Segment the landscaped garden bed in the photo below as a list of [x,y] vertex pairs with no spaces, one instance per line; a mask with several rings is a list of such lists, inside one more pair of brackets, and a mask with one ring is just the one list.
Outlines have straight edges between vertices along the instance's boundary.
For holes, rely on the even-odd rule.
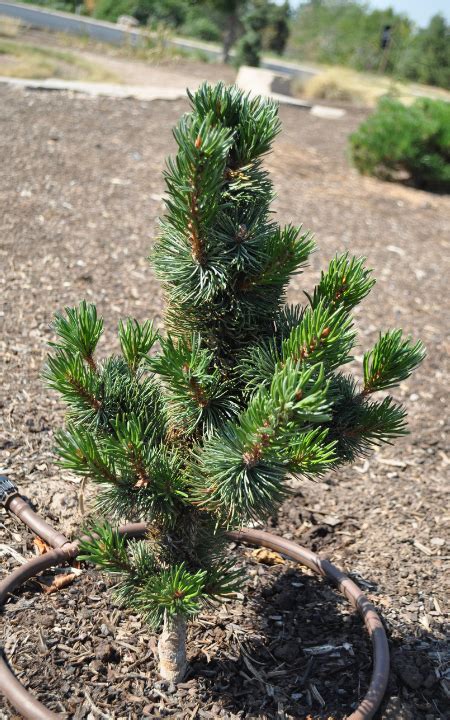
[[[328,493],[320,486],[317,494],[317,490],[311,490],[308,505],[313,506],[313,511],[311,515],[314,522],[313,526],[309,529],[316,529],[318,535],[322,534],[323,536],[324,543],[331,546],[336,545],[338,552],[342,552],[338,549],[343,546],[345,547],[346,535],[346,528],[349,529],[349,522],[351,528],[351,515],[348,515],[348,510],[344,521],[340,526],[339,524],[334,526],[321,521],[321,512],[327,513],[328,508],[334,507],[337,502],[342,512],[343,508],[345,507],[345,502],[343,497],[337,500],[333,498],[330,500],[332,493]],[[426,664],[424,656],[426,651],[424,647],[421,653],[420,648],[415,651],[414,658],[414,664],[417,670],[415,674],[411,669],[411,665],[410,656],[405,657],[405,647],[403,647],[402,653],[404,662],[398,665],[403,668],[399,675],[403,682],[406,683],[405,687],[411,688],[414,684],[421,688],[420,692],[422,699],[422,703],[426,703],[427,695],[432,696],[433,683],[435,684],[432,678],[432,667],[429,666],[430,672],[426,673]],[[299,529],[301,526],[300,517],[301,519],[301,507],[305,504],[304,501],[297,498],[294,504],[290,507],[286,508],[286,512],[294,512],[290,516],[289,529],[288,527],[287,532],[292,532],[292,528]],[[441,552],[439,543],[426,544],[426,538],[422,536],[422,547],[428,548],[430,555],[426,557],[431,557],[431,567],[436,567],[439,560],[439,556]],[[394,464],[389,467],[389,465],[384,467],[382,463],[380,465],[380,476],[381,480],[387,473],[396,473],[402,481],[402,472],[405,468],[401,466],[396,466],[395,462],[403,463],[403,460],[398,461],[395,457],[390,459]],[[365,504],[358,499],[355,499],[355,507],[351,509],[351,513],[356,513],[359,518],[359,525],[361,528],[363,524],[362,519],[363,515],[359,512]],[[397,627],[400,628],[401,624],[400,618],[405,617],[404,613],[412,615],[416,612],[421,613],[421,605],[418,605],[417,612],[412,608],[405,611],[401,609],[400,614],[396,613],[398,618]],[[404,502],[400,488],[394,488],[391,498],[392,498],[391,502]],[[435,608],[433,611],[433,604],[428,609],[428,605],[423,609],[427,615],[429,611],[438,615],[431,615],[430,618],[439,618],[439,611]],[[408,581],[409,576],[412,572],[412,567],[408,568],[403,563],[403,568],[408,573],[405,577],[405,585],[407,589],[410,585]],[[385,578],[381,584],[380,582],[380,589],[376,591],[382,594],[382,587],[388,588],[390,582],[398,582],[398,580],[389,580],[385,582]],[[412,457],[418,458],[421,456],[420,447],[417,447],[413,449]],[[437,525],[436,528],[435,535],[431,534],[430,539],[440,540],[440,532]],[[419,482],[420,475],[416,475],[416,471],[413,467],[410,471],[408,467],[408,473],[410,472]],[[316,507],[316,500],[319,495],[322,499],[322,509]],[[425,647],[430,649],[430,658],[431,658],[432,649],[430,641],[421,641],[425,643]],[[381,573],[379,569],[375,569],[376,562],[372,553],[372,559],[371,563],[377,573]],[[320,703],[317,699],[311,701],[316,703],[314,713],[318,710]],[[420,659],[422,657],[423,662],[421,669],[417,664],[416,659]],[[370,513],[376,505],[369,506],[366,500],[366,507]],[[433,460],[425,455],[425,464],[429,464]],[[307,513],[305,516],[307,522],[312,522],[310,517]],[[370,586],[371,575],[369,573],[366,577],[367,578]],[[410,547],[408,540],[405,540],[406,544],[405,549]],[[388,528],[389,524],[385,522],[386,532],[389,532]],[[418,548],[417,547],[417,554],[425,552]],[[366,473],[371,472],[368,467],[363,471]],[[392,617],[396,617],[395,609],[392,609],[393,614]],[[59,601],[59,597],[54,596],[55,602]],[[406,473],[403,473],[405,482],[407,480]],[[310,539],[314,543],[314,538],[311,533]],[[400,606],[401,608],[404,604],[400,598]],[[74,493],[69,492],[67,496],[71,497]],[[411,692],[411,691],[406,690],[406,697]],[[330,522],[330,518],[325,515],[324,517]],[[438,450],[435,450],[438,459],[439,457]],[[389,616],[391,611],[387,608],[387,613]],[[362,464],[360,469],[363,469],[366,465]],[[418,506],[418,511],[420,516],[420,506]],[[408,673],[408,659],[409,661],[409,676]],[[389,508],[387,511],[387,516],[389,516]],[[321,690],[318,687],[319,695]],[[409,603],[409,605],[413,605],[415,603]],[[387,572],[390,575],[392,571]],[[419,614],[418,617],[424,617]],[[335,686],[336,690],[340,688]],[[430,664],[430,660],[426,661]],[[435,682],[439,682],[437,678]],[[345,487],[342,488],[345,492]],[[341,501],[344,504],[340,505]],[[304,542],[303,537],[301,542]],[[315,511],[317,514],[313,515]],[[436,523],[436,520],[432,521]],[[420,539],[418,541],[420,545]],[[38,470],[37,472],[42,472]]]

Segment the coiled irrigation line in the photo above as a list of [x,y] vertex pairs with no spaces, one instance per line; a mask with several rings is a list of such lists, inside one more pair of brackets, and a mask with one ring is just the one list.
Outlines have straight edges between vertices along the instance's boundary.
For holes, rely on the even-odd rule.
[[[327,560],[293,542],[263,531],[252,529],[244,529],[228,533],[230,540],[255,546],[262,546],[280,553],[284,556],[307,567],[336,586],[361,616],[371,639],[373,651],[373,668],[369,689],[357,709],[349,716],[347,720],[371,720],[381,704],[387,686],[389,671],[389,651],[387,639],[382,623],[372,604],[352,580]],[[0,582],[0,607],[4,604],[7,595],[44,570],[72,560],[78,555],[79,541],[71,542],[42,519],[19,494],[17,489],[5,476],[0,476],[0,504],[17,517],[54,549],[41,556],[32,558]],[[5,655],[0,650],[0,690],[19,713],[28,720],[61,720],[61,716],[50,711],[31,694],[17,679],[8,664]],[[147,530],[146,523],[135,523],[119,527],[119,533],[127,538],[144,536]]]

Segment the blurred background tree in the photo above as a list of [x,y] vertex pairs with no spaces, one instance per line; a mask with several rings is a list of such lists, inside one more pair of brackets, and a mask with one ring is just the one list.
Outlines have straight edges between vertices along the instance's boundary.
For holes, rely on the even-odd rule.
[[[326,2],[316,1],[302,6],[293,14],[291,25],[291,34],[289,42],[289,51],[291,55],[320,63],[346,65],[362,71],[373,71],[377,70],[387,49],[390,51],[386,70],[393,70],[398,54],[411,39],[413,31],[413,24],[405,15],[397,14],[390,8],[384,11],[379,10],[369,11],[367,7],[357,2],[349,2],[345,0]],[[389,48],[382,47],[382,31],[385,26],[391,26]]]
[[177,32],[203,40],[223,43],[223,62],[230,62],[232,47],[239,42],[238,56],[247,64],[258,65],[261,52],[266,51],[283,54],[289,35],[290,6],[287,1],[280,5],[270,0],[97,0],[93,15],[97,18],[116,22],[121,15],[132,15],[143,25],[157,26],[163,23]]
[[417,33],[399,59],[397,68],[400,75],[412,80],[416,80],[422,83],[450,88],[450,26],[442,15],[437,14],[430,21],[429,25]]
[[[360,71],[383,72],[423,83],[450,88],[450,25],[441,14],[434,16],[425,29],[418,29],[407,15],[395,12],[391,7],[385,10],[371,10],[369,5],[351,0],[313,0],[306,4],[302,4],[291,16],[289,41],[287,51],[290,57],[324,64],[348,66]],[[390,27],[388,45],[383,44],[383,29]]]
[[288,0],[281,5],[277,5],[273,3],[268,3],[268,21],[264,30],[263,47],[268,50],[276,53],[280,55],[284,53],[287,43],[289,37],[290,27],[289,23],[291,15],[291,11]]
[[259,66],[262,47],[263,35],[267,27],[269,12],[269,3],[264,0],[257,0],[247,3],[247,8],[243,15],[242,20],[243,33],[237,44],[236,59],[236,63],[240,65]]

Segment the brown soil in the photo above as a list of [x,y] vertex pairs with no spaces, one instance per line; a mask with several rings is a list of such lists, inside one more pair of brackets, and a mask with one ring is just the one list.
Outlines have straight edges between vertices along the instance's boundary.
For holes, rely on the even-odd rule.
[[[450,460],[447,441],[448,303],[450,199],[359,177],[346,159],[346,137],[362,118],[354,112],[337,121],[318,119],[301,110],[281,109],[284,130],[268,162],[279,196],[276,205],[281,221],[301,222],[316,232],[319,248],[308,270],[291,285],[289,301],[301,301],[301,289],[311,289],[327,261],[342,249],[367,256],[379,283],[357,313],[361,347],[354,366],[360,369],[362,352],[374,342],[379,330],[398,325],[426,342],[429,357],[418,372],[395,393],[409,409],[411,435],[319,483],[299,485],[271,528],[313,549],[325,551],[335,563],[348,570],[381,611],[389,633],[393,659],[389,691],[380,718],[436,720],[447,716],[449,685],[444,636],[446,541],[448,514],[444,484]],[[0,180],[2,292],[0,355],[3,375],[2,393],[1,466],[46,517],[70,533],[80,524],[78,481],[54,466],[51,435],[62,423],[63,407],[40,381],[53,312],[84,297],[97,303],[107,328],[100,353],[117,351],[116,328],[119,317],[162,317],[161,291],[145,259],[154,237],[164,189],[161,173],[167,153],[174,150],[171,128],[187,104],[88,99],[58,93],[28,92],[0,88],[0,152],[5,170]],[[5,608],[2,640],[15,671],[54,709],[77,718],[175,717],[180,718],[344,718],[365,692],[370,674],[370,650],[360,621],[328,586],[292,564],[265,566],[243,552],[250,577],[244,597],[201,615],[191,626],[191,676],[178,691],[157,682],[153,662],[154,639],[132,614],[118,612],[105,593],[105,580],[86,570],[72,586],[49,596],[32,584],[12,598]],[[33,551],[31,537],[14,521],[2,513],[0,535],[3,574],[18,564],[17,552],[28,557]],[[0,699],[0,717],[16,717]],[[331,645],[317,656],[310,648]]]

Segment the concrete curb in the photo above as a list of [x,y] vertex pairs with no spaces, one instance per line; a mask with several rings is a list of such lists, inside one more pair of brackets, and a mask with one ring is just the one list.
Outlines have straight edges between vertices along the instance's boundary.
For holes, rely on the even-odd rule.
[[35,90],[62,91],[68,91],[94,97],[100,96],[125,99],[130,98],[146,101],[162,100],[171,101],[186,97],[186,90],[182,88],[132,85],[122,85],[110,83],[97,83],[74,81],[66,81],[57,79],[35,80],[0,76],[0,83],[19,88]]
[[[136,85],[122,85],[111,83],[99,83],[76,81],[66,81],[58,79],[52,79],[37,80],[0,76],[0,84],[4,84],[18,89],[71,92],[90,97],[104,97],[124,99],[134,99],[147,102],[158,100],[171,101],[185,98],[187,94],[185,88],[178,88]],[[307,102],[282,94],[263,91],[255,94],[261,94],[281,104],[306,110],[319,117],[329,119],[338,119],[345,114],[344,110],[322,106],[314,106]]]

